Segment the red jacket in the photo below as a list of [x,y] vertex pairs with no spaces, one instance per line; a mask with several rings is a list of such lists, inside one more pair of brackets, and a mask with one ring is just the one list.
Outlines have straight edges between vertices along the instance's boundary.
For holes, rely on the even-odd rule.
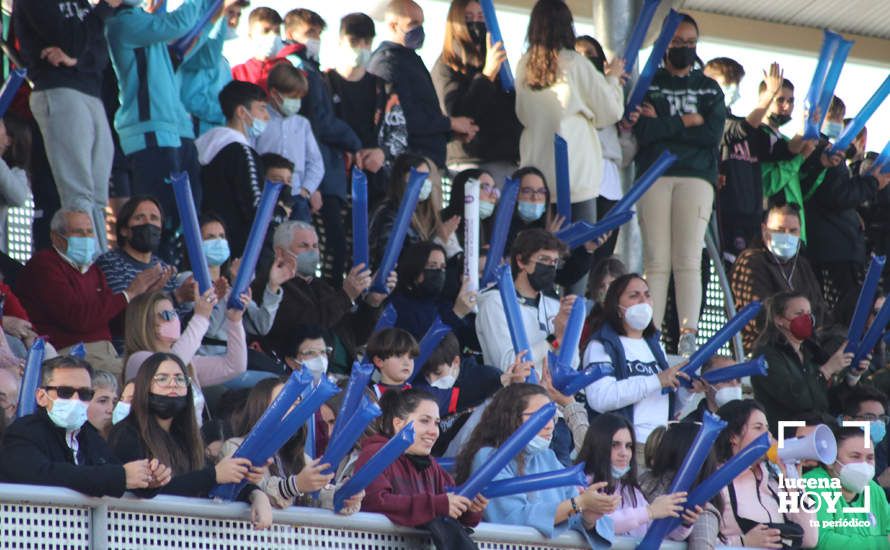
[[278,52],[274,58],[261,61],[253,57],[244,63],[235,66],[232,70],[233,79],[237,80],[250,82],[262,87],[264,91],[268,92],[267,83],[269,72],[278,64],[285,61],[287,57],[303,50],[304,46],[300,44],[290,44],[285,46]]
[[10,287],[4,283],[0,283],[0,292],[5,298],[2,311],[3,316],[10,316],[26,320],[30,320],[29,316],[16,295],[15,295]]
[[[438,517],[448,516],[449,506],[445,488],[455,486],[453,478],[431,457],[432,462],[429,467],[421,471],[403,454],[393,463],[365,489],[366,494],[362,503],[362,511],[383,513],[394,523],[412,527],[420,526]],[[364,439],[358,460],[355,465],[356,472],[389,440],[386,436],[374,435]],[[475,526],[481,521],[482,514],[468,511],[461,516],[460,520],[464,525]]]
[[112,339],[108,322],[126,308],[127,300],[123,293],[112,293],[101,270],[94,264],[83,274],[72,266],[55,250],[51,248],[36,253],[28,262],[17,279],[16,289],[20,300],[29,313],[31,321],[38,333],[47,335],[50,342],[59,349],[81,342],[87,343]]

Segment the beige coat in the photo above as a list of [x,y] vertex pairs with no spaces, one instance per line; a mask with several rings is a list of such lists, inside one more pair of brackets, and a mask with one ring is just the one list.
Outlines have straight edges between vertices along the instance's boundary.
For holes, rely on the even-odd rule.
[[554,150],[554,134],[559,133],[568,143],[571,202],[576,203],[593,199],[598,196],[603,172],[602,152],[597,129],[617,123],[623,115],[624,103],[623,92],[617,77],[604,77],[588,59],[572,50],[562,50],[559,59],[560,70],[556,83],[545,89],[533,90],[526,85],[526,67],[528,52],[520,59],[516,74],[516,114],[524,128],[520,141],[520,165],[538,167],[547,178],[552,201],[556,202]]

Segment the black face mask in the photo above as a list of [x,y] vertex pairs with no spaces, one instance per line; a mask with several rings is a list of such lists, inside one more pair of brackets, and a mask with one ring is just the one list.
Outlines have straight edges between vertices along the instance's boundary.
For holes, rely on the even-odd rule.
[[684,69],[690,66],[695,62],[696,56],[696,47],[673,47],[668,49],[667,55],[668,59],[673,66],[678,69]]
[[786,114],[770,114],[769,119],[775,126],[780,127],[787,123],[791,120],[791,116]]
[[169,396],[150,393],[148,402],[149,412],[164,420],[172,418],[185,409],[188,403],[188,395],[180,396]]
[[417,293],[423,297],[437,297],[443,290],[445,282],[446,274],[444,269],[424,269],[423,276],[423,280],[417,287]]
[[538,292],[552,288],[555,282],[557,267],[536,262],[534,272],[528,275],[529,283],[534,290]]
[[161,237],[161,228],[150,223],[141,225],[130,227],[131,236],[127,240],[128,244],[134,249],[140,252],[147,253],[155,253],[159,248]]
[[466,23],[470,37],[475,44],[482,49],[487,48],[486,39],[487,28],[485,23],[480,21],[475,21]]
[[604,59],[598,56],[596,57],[592,57],[588,58],[591,62],[597,69],[600,73],[604,73]]

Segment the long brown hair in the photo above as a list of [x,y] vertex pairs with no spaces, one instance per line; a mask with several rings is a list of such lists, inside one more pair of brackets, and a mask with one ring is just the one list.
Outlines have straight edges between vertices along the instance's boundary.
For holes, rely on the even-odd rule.
[[130,302],[125,311],[125,336],[124,340],[125,356],[124,365],[132,354],[141,351],[158,351],[157,346],[155,311],[156,305],[163,300],[172,301],[166,293],[158,291],[139,295]]
[[527,41],[529,45],[528,56],[526,63],[526,83],[533,91],[549,87],[555,83],[558,75],[560,50],[574,50],[575,38],[572,13],[564,0],[538,0],[531,12],[527,33]]
[[411,168],[417,168],[425,164],[429,169],[429,178],[432,183],[432,191],[428,200],[418,203],[412,215],[411,226],[423,241],[432,240],[437,234],[442,222],[440,216],[442,206],[441,183],[440,176],[435,163],[422,156],[410,153],[405,153],[396,158],[393,166],[391,179],[387,192],[387,199],[396,210],[401,203],[408,186],[408,181]]
[[766,346],[773,346],[787,341],[787,339],[782,331],[775,322],[775,317],[784,317],[784,313],[790,301],[794,299],[801,298],[809,300],[809,298],[800,292],[780,292],[767,299],[765,310],[765,325],[754,343],[754,348],[760,348]]
[[478,3],[479,0],[452,0],[447,16],[441,60],[454,71],[460,73],[467,73],[470,68],[480,69],[484,64],[486,52],[484,47],[480,50],[471,38],[466,24],[465,13],[466,7],[472,3]]
[[190,383],[187,388],[186,399],[186,407],[173,417],[169,433],[163,429],[149,409],[149,396],[153,378],[162,362],[169,361],[176,363],[184,375],[188,376],[186,367],[178,356],[168,353],[153,353],[141,366],[134,379],[134,393],[130,414],[127,421],[121,423],[114,427],[108,437],[112,447],[126,422],[135,423],[138,431],[140,440],[148,458],[152,458],[171,468],[174,475],[178,475],[201,469],[204,465],[204,449],[197,422],[192,389]]
[[[540,386],[535,384],[519,383],[510,385],[498,391],[483,413],[479,423],[472,433],[469,439],[457,457],[455,478],[458,484],[469,478],[474,458],[480,449],[484,447],[498,447],[506,441],[523,423],[523,412],[527,406],[530,398],[534,395],[542,395],[547,397],[547,392]],[[517,457],[520,476],[524,469],[524,456],[522,452]]]

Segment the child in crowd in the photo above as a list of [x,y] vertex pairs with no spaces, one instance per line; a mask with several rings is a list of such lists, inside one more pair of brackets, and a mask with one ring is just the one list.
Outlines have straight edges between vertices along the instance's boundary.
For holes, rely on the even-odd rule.
[[236,80],[254,83],[265,89],[269,71],[282,60],[276,56],[284,46],[280,35],[281,31],[282,19],[279,13],[272,8],[261,6],[252,10],[248,17],[248,28],[247,37],[252,47],[252,57],[242,64],[234,66],[231,74]]
[[89,421],[102,437],[106,439],[112,426],[113,413],[118,397],[118,381],[114,375],[104,370],[94,370],[91,377],[93,392],[93,397],[90,401],[87,413]]
[[365,355],[379,371],[379,382],[372,387],[378,399],[389,390],[403,390],[412,387],[408,381],[414,372],[414,360],[419,352],[416,340],[406,331],[396,328],[387,328],[373,334],[368,341]]

